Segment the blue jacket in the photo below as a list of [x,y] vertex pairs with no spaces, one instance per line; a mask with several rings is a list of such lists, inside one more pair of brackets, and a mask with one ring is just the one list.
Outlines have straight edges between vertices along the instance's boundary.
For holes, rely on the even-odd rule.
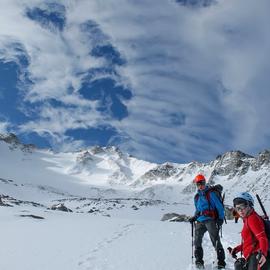
[[209,202],[206,197],[206,193],[209,188],[209,186],[205,186],[207,187],[203,190],[198,190],[198,191],[194,198],[194,202],[196,210],[195,214],[197,217],[197,221],[202,222],[210,219],[214,219],[213,217],[203,214],[207,211],[216,211],[218,220],[219,219],[224,219],[224,208],[220,200],[217,196],[215,192],[211,191],[209,191],[209,200],[210,198]]

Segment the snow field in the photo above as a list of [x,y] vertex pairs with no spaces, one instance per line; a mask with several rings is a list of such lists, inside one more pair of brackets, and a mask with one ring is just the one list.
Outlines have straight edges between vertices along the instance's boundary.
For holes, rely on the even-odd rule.
[[[191,269],[191,227],[189,223],[175,223],[147,220],[111,218],[82,214],[55,212],[41,212],[38,208],[34,214],[44,216],[45,220],[38,220],[18,216],[27,212],[18,212],[19,208],[14,209],[3,207],[1,211],[1,225],[2,229],[0,235],[2,241],[1,252],[0,269],[25,270],[57,270],[61,269],[70,270],[127,270],[163,270],[168,269],[172,270]],[[228,246],[233,246],[240,241],[239,231],[241,230],[241,225],[230,222],[223,227],[223,236],[222,241],[225,251]],[[210,270],[215,260],[215,252],[206,233],[204,240],[205,263]],[[227,269],[233,269],[233,260],[227,255]]]

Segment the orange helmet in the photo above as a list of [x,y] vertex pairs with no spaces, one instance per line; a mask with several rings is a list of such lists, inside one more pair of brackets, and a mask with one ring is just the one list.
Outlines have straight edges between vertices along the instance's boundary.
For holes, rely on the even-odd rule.
[[199,174],[194,178],[193,182],[196,183],[202,182],[206,182],[206,180],[204,176],[205,175]]

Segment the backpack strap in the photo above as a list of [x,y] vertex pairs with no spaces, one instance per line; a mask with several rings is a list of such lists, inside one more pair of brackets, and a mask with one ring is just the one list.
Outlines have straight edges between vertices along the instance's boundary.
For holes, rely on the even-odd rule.
[[210,193],[213,191],[210,189],[208,189],[205,194],[205,196],[208,202],[208,206],[209,212],[211,207],[210,198]]
[[[205,195],[204,195],[206,199],[208,202],[208,210],[206,210],[202,212],[199,213],[202,215],[203,215],[211,217],[214,219],[217,219],[217,211],[215,209],[211,210],[210,195],[210,193],[214,190],[211,190],[211,188],[205,191]],[[197,202],[199,198],[199,194],[197,192],[194,197],[195,202]]]
[[206,192],[205,196],[208,202],[208,206],[209,212],[213,212],[214,213],[213,217],[214,219],[218,219],[218,215],[219,217],[218,211],[215,205],[213,206],[213,210],[211,210],[211,202],[210,197],[211,193],[215,193],[215,190],[214,189],[210,187]]
[[[213,191],[209,189],[205,191],[205,198],[207,199],[209,207],[208,207],[210,211],[210,192]],[[199,198],[199,194],[197,193],[196,193],[194,198],[196,202],[197,202]]]

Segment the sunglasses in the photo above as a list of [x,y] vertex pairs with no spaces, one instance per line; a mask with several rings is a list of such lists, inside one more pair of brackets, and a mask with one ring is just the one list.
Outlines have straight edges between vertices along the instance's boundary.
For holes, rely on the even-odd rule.
[[205,182],[203,181],[199,182],[196,183],[197,186],[201,186],[205,185]]
[[245,204],[243,204],[241,205],[235,206],[235,210],[237,211],[241,211],[247,208],[249,206]]

